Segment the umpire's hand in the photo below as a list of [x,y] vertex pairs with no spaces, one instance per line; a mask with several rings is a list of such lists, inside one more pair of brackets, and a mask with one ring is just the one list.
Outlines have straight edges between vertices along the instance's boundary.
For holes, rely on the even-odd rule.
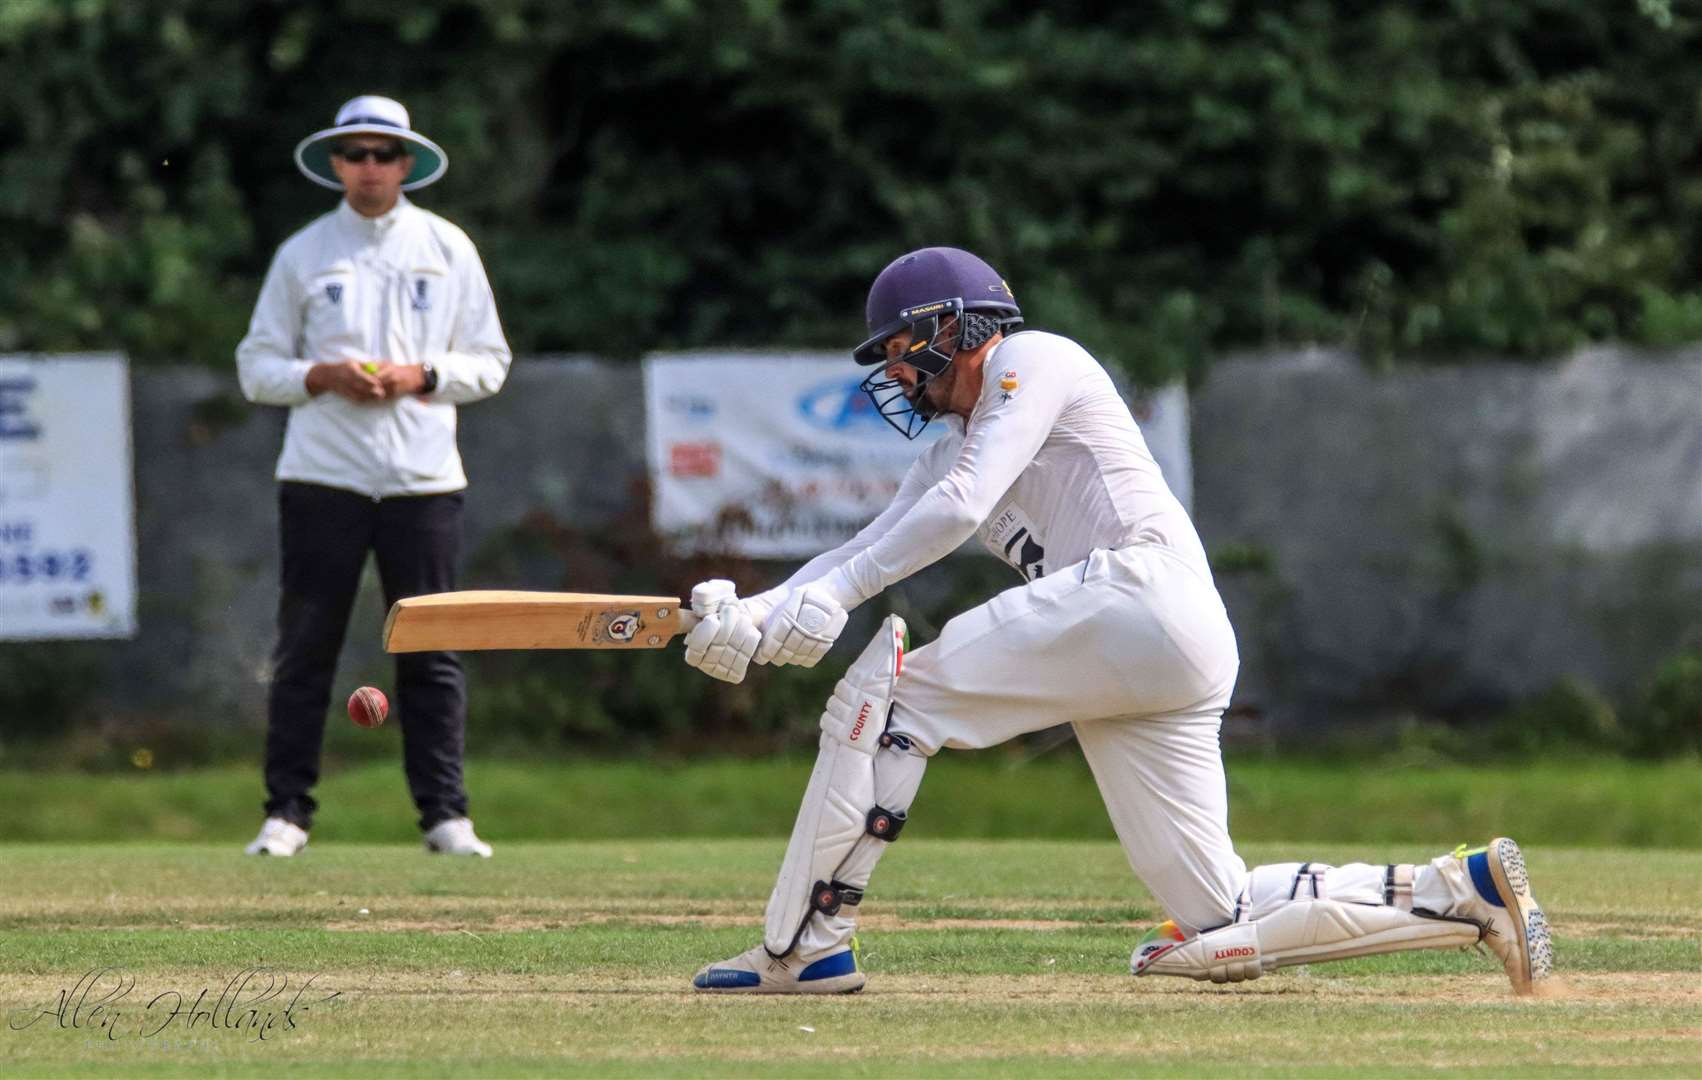
[[351,361],[316,363],[308,372],[304,385],[311,396],[325,392],[330,392],[359,403],[370,403],[384,400],[387,396],[386,386],[376,373],[377,365]]

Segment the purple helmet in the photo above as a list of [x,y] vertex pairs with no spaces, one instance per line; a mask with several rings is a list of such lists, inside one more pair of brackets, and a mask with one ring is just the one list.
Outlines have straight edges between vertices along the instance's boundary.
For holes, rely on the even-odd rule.
[[[949,247],[931,247],[912,251],[891,262],[876,278],[867,297],[866,318],[869,337],[853,351],[854,360],[861,365],[883,365],[883,371],[870,375],[862,384],[883,417],[908,438],[915,438],[934,415],[921,392],[926,381],[945,372],[959,350],[976,348],[998,333],[1022,325],[1023,318],[1008,285],[992,267],[971,252]],[[906,397],[899,382],[884,377],[887,338],[908,330],[912,341],[903,359],[917,370],[919,382],[914,399]]]
[[[853,351],[859,365],[885,364],[884,342],[894,334],[909,328],[920,341],[929,322],[935,330],[946,315],[973,312],[990,316],[1000,329],[1021,325],[1022,317],[1009,286],[991,266],[969,251],[948,247],[928,247],[900,256],[883,269],[871,286],[866,303],[866,321],[870,337]],[[950,360],[944,356],[937,371],[922,362],[915,366],[936,375]],[[980,342],[958,346],[972,348]]]

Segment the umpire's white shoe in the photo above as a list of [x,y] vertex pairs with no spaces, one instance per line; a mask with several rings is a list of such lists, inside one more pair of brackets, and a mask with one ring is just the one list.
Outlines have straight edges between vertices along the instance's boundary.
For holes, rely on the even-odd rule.
[[698,991],[718,993],[785,994],[817,994],[854,993],[863,989],[866,979],[858,964],[854,939],[846,944],[812,954],[795,951],[782,958],[775,958],[761,945],[730,959],[704,967],[693,977],[693,986]]
[[304,848],[308,839],[308,833],[290,821],[280,818],[270,817],[265,820],[257,838],[244,848],[247,855],[292,856]]
[[477,836],[469,819],[463,817],[444,820],[424,833],[423,839],[426,849],[431,852],[458,855],[468,855],[489,858],[492,854],[492,847]]
[[1441,871],[1456,902],[1447,915],[1469,918],[1482,926],[1482,940],[1503,963],[1516,994],[1531,994],[1535,984],[1552,975],[1553,960],[1550,934],[1545,915],[1532,894],[1522,853],[1513,839],[1497,838],[1484,848],[1468,850],[1462,845],[1450,855],[1434,859],[1431,865]]

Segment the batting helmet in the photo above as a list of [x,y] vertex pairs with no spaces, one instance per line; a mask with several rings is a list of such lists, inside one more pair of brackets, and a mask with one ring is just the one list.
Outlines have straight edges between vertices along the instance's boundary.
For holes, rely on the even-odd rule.
[[[974,313],[977,319],[959,319],[959,339],[952,348],[974,348],[999,331],[1022,324],[1021,312],[1007,283],[988,263],[968,251],[950,247],[928,247],[902,255],[881,271],[870,288],[866,304],[866,321],[870,337],[854,350],[854,359],[863,366],[886,363],[885,340],[908,328],[914,340],[931,342],[946,316]],[[950,362],[950,355],[927,348],[935,357],[906,358],[922,371],[935,376]]]
[[[934,415],[922,392],[927,381],[945,371],[960,350],[977,348],[996,334],[1021,325],[1022,316],[1008,285],[989,264],[966,250],[948,247],[931,247],[909,252],[890,263],[873,281],[866,303],[866,323],[870,335],[852,355],[859,365],[883,365],[883,371],[872,374],[861,383],[882,416],[907,438],[915,438]],[[907,330],[912,338],[902,359],[918,371],[916,391],[907,396],[897,380],[885,378],[886,340]]]

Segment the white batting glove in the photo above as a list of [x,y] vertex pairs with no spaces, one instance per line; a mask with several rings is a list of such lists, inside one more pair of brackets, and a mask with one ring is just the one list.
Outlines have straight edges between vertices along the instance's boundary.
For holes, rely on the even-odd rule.
[[736,600],[733,582],[717,579],[693,587],[691,610],[701,618],[685,639],[687,664],[715,678],[732,683],[741,682],[762,637],[757,625]]
[[793,664],[808,668],[814,666],[829,649],[846,624],[848,615],[843,606],[829,593],[812,585],[791,592],[766,620],[756,658],[759,663],[780,665]]
[[749,597],[741,598],[737,602],[759,628],[764,626],[771,613],[787,598],[791,591],[782,585]]
[[694,587],[691,594],[690,605],[692,612],[701,619],[714,614],[724,605],[737,601],[735,583],[726,579],[712,579],[700,583]]

